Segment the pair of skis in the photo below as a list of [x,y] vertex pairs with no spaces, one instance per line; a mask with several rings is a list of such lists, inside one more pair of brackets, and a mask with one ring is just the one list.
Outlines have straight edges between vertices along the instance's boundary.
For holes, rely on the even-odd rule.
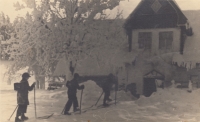
[[[46,116],[38,117],[37,118],[36,107],[35,95],[36,97],[35,92],[35,86],[34,88],[34,104],[35,114],[35,118],[38,119],[47,119],[53,116],[54,113],[51,114]],[[12,114],[8,120],[9,122],[11,118],[19,106],[18,104]]]
[[[92,107],[97,105],[98,102],[103,94],[103,91],[102,93],[95,104],[87,108],[81,109],[82,98],[83,90],[81,92],[80,107],[80,115],[82,113],[82,109],[84,114],[87,110],[88,109],[92,108]],[[66,105],[65,106],[63,110],[62,111],[61,113],[62,115],[65,109]],[[77,111],[73,112],[70,113],[76,113]]]
[[[102,92],[102,93],[95,104],[89,107],[85,108],[81,110],[83,114],[84,113],[87,112],[89,110],[97,110],[97,109],[109,107],[110,105],[115,104],[115,106],[118,101],[116,101],[116,93],[115,96],[115,101],[114,102],[110,102],[109,101],[108,106],[105,106],[102,104],[98,106],[96,106],[98,102],[102,96],[104,92]],[[74,112],[70,112],[72,113],[79,114],[75,112]]]
[[54,115],[54,113],[51,114],[46,116],[38,117],[35,119],[48,119]]
[[[82,113],[81,106],[82,100],[83,90],[82,88],[81,92],[80,105],[80,109],[79,113],[81,114]],[[62,113],[64,113],[66,105],[65,106],[62,111],[61,114],[61,115],[65,115]],[[70,112],[73,113],[78,112],[76,111],[74,112]],[[83,113],[85,112],[87,111],[83,111]]]

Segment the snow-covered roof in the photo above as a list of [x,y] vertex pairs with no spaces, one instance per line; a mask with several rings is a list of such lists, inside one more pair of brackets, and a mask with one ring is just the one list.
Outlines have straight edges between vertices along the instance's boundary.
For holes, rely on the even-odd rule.
[[186,67],[188,69],[192,69],[196,67],[196,63],[200,63],[200,51],[196,52],[184,52],[184,54],[182,55],[179,53],[175,53],[173,57],[173,63],[178,63],[176,64],[180,67]]
[[116,74],[115,73],[117,68],[123,68],[125,67],[125,63],[127,63],[131,64],[135,59],[137,55],[137,53],[133,52],[129,52],[120,48],[117,52],[113,53],[110,52],[112,52],[111,48],[110,51],[109,51],[104,48],[104,50],[102,50],[102,52],[100,56],[102,58],[99,60],[97,60],[90,57],[86,58],[86,59],[79,62],[76,67],[75,72],[79,73],[81,75],[106,75],[110,73]]
[[62,59],[60,59],[56,66],[56,68],[53,74],[53,76],[65,76],[69,74],[70,74],[69,67],[69,65],[66,60],[64,56]]

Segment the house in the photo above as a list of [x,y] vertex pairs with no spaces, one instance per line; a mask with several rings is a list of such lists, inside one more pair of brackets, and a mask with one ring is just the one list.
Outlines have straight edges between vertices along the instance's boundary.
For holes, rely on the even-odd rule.
[[124,28],[125,28],[128,39],[129,48],[129,52],[136,52],[138,56],[136,58],[134,64],[129,67],[129,78],[128,78],[130,82],[135,82],[137,87],[137,92],[146,96],[150,96],[154,92],[156,91],[155,81],[158,79],[160,80],[164,80],[165,82],[169,82],[173,79],[182,81],[189,78],[185,75],[186,71],[184,68],[182,69],[175,65],[172,65],[172,61],[175,55],[183,55],[185,46],[186,39],[194,34],[187,18],[178,6],[175,0],[142,0],[139,4],[126,20],[124,24]]

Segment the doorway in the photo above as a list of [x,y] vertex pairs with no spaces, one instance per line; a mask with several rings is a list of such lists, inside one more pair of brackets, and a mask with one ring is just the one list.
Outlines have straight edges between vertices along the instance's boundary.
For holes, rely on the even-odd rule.
[[157,91],[156,80],[157,79],[164,80],[164,75],[161,73],[155,70],[151,70],[153,71],[147,73],[147,74],[144,75],[143,82],[143,95],[147,97],[151,96],[153,92],[156,92]]
[[143,83],[144,88],[143,95],[147,97],[151,96],[152,93],[157,91],[156,86],[155,79],[153,78],[144,78],[144,85]]

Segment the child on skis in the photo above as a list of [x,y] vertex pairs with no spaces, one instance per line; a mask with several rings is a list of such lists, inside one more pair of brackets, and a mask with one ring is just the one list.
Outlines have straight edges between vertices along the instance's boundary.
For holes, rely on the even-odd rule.
[[68,89],[68,93],[67,91],[68,97],[68,101],[65,106],[65,109],[64,114],[67,115],[71,115],[71,113],[69,113],[70,108],[71,108],[73,102],[73,108],[74,112],[81,110],[78,108],[78,101],[76,96],[77,90],[77,89],[80,90],[84,89],[84,85],[79,86],[78,82],[79,78],[79,76],[76,72],[74,75],[74,77],[71,81],[67,81],[66,86]]

